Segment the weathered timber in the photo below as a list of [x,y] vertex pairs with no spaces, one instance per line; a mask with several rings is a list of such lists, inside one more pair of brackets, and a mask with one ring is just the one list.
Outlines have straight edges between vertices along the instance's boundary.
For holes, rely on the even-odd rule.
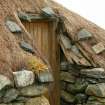
[[[62,49],[67,59],[70,63],[74,63],[74,62],[79,65],[91,66],[91,65],[86,58],[85,59],[79,50],[75,45],[67,45],[70,44],[70,42],[66,42],[66,41],[70,41],[70,40],[66,40],[66,41],[62,40],[63,37],[60,37],[64,35],[61,35],[59,36],[59,42]],[[70,47],[67,46],[71,46],[71,50]],[[65,44],[65,42],[67,43]],[[64,38],[67,39],[67,38]],[[69,51],[68,48],[69,48]],[[66,37],[66,36],[65,37]]]
[[56,17],[46,17],[42,15],[29,13],[21,12],[20,13],[19,11],[18,16],[22,21],[26,21],[31,22],[40,20],[40,21],[44,20],[43,21],[45,20],[48,21],[52,21],[56,19]]
[[92,47],[93,51],[97,54],[101,53],[102,52],[105,50],[105,47],[102,42],[101,42],[97,44]]
[[50,17],[55,15],[55,13],[51,7],[44,7],[46,8],[42,8],[42,14],[47,17],[49,17],[50,15]]
[[[64,17],[63,20],[63,24],[66,29],[67,34],[68,32],[68,36],[74,43],[75,44],[76,44],[81,52],[83,53],[84,57],[84,58],[88,59],[88,60],[91,64],[92,66],[97,67],[101,67],[105,68],[105,53],[103,50],[101,53],[97,54],[93,51],[92,46],[97,44],[98,43],[102,42],[104,46],[105,44],[105,30],[104,30],[95,24],[85,19],[79,15],[73,12],[68,10],[62,6],[52,1],[51,3],[50,1],[50,5],[54,8],[60,12],[58,13]],[[79,31],[80,30],[82,29],[85,29],[92,34],[92,37],[88,39],[88,38],[77,41],[77,35]]]

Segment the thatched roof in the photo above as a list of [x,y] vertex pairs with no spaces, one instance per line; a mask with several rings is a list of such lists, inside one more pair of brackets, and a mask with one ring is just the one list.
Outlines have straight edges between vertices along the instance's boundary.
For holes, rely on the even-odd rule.
[[[63,21],[63,25],[65,28],[65,32],[67,32],[69,37],[75,44],[83,54],[83,57],[93,66],[100,66],[105,68],[105,55],[103,51],[101,54],[96,54],[92,51],[91,46],[92,48],[92,44],[96,43],[101,42],[105,43],[105,31],[99,27],[89,21],[86,20],[80,16],[68,10],[62,6],[52,1],[45,0],[5,0],[1,0],[0,3],[0,72],[7,75],[12,71],[14,71],[20,68],[21,68],[21,66],[26,64],[28,62],[26,62],[29,56],[35,56],[22,50],[19,45],[20,41],[24,40],[31,44],[34,48],[36,51],[36,47],[34,41],[32,37],[26,30],[22,24],[19,18],[17,13],[22,11],[23,12],[38,14],[40,14],[42,8],[48,6],[52,7],[54,9],[55,13],[64,18],[61,20]],[[84,41],[80,42],[79,40],[78,43],[75,39],[76,35],[81,28],[85,28],[92,33],[93,37],[94,37],[92,41]],[[6,23],[6,19],[10,19],[15,21],[22,29],[21,37],[20,35],[19,38],[17,34],[14,35],[12,32],[11,34],[10,30],[6,27],[5,21]],[[39,55],[38,51],[36,54]]]
[[[29,1],[23,0],[5,0],[1,0],[0,3],[0,73],[2,73],[6,75],[10,75],[10,72],[13,71],[18,70],[23,64],[24,66],[29,56],[33,56],[33,55],[22,50],[19,45],[19,42],[23,40],[26,41],[32,45],[33,45],[33,46],[35,50],[35,44],[34,46],[32,42],[35,42],[31,40],[33,39],[25,29],[18,17],[17,15],[18,11],[29,12],[35,13],[35,14],[39,13],[41,9],[44,5],[44,1],[42,0],[27,0]],[[6,20],[8,20],[9,19],[15,21],[22,29],[22,33],[20,33],[20,36],[12,33],[10,31],[6,25]]]
[[[101,67],[105,68],[105,53],[104,51],[98,54],[95,54],[95,53],[92,48],[95,45],[101,42],[102,42],[105,47],[105,30],[101,28],[95,24],[85,19],[79,15],[71,11],[70,11],[62,6],[58,4],[57,4],[54,2],[50,2],[50,6],[51,5],[59,11],[59,14],[63,16],[64,18],[63,20],[65,28],[67,32],[69,37],[82,53],[83,53],[85,59],[86,58],[89,62],[89,64],[90,62],[92,66]],[[84,28],[88,30],[88,31],[92,33],[93,38],[90,40],[78,41],[76,40],[77,34],[82,28]]]

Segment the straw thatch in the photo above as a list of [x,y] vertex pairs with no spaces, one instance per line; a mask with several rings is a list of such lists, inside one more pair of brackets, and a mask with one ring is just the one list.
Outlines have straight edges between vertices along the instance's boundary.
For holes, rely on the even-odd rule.
[[[31,13],[37,15],[41,13],[41,10],[42,8],[47,6],[52,7],[56,14],[62,22],[61,21],[63,28],[63,32],[67,34],[67,35],[71,41],[80,51],[80,53],[82,57],[82,60],[77,53],[77,55],[74,54],[74,53],[65,49],[63,49],[63,50],[70,63],[74,63],[81,65],[97,67],[101,67],[105,68],[105,53],[104,51],[99,54],[95,54],[95,53],[92,49],[92,47],[93,45],[101,42],[105,45],[105,31],[93,23],[72,12],[68,10],[62,6],[53,1],[47,0],[0,0],[0,73],[1,73],[10,77],[11,77],[12,71],[14,71],[18,70],[23,67],[26,67],[28,59],[33,58],[36,56],[42,57],[40,58],[47,63],[46,59],[44,59],[44,56],[40,54],[38,50],[34,40],[33,36],[29,34],[21,22],[18,16],[19,11],[20,12]],[[93,37],[92,40],[77,41],[76,39],[78,31],[83,28],[84,28],[91,32]],[[6,25],[6,21],[9,19],[15,21],[21,28],[22,29],[22,33],[19,34],[13,33],[12,34]],[[20,48],[19,43],[23,40],[27,42],[31,45],[32,45],[35,51],[35,55],[34,53],[33,55],[27,52]],[[62,43],[60,43],[61,47],[63,48],[64,46],[62,47]],[[56,28],[61,28],[58,24],[58,27]],[[64,33],[59,33],[58,31],[58,34],[62,34]],[[55,97],[56,99],[55,95],[53,98]]]
[[[99,54],[94,54],[96,53],[92,50],[92,46],[98,43],[102,42],[104,46],[105,44],[105,30],[104,30],[95,24],[85,19],[77,14],[73,12],[68,10],[62,6],[58,4],[55,3],[55,2],[51,2],[49,3],[51,7],[52,4],[53,8],[56,8],[54,9],[58,10],[59,14],[64,17],[63,20],[66,31],[67,32],[69,37],[82,53],[83,53],[85,59],[86,58],[92,66],[96,66],[105,68],[105,53],[104,51]],[[80,29],[81,29],[84,28],[88,30],[88,31],[92,33],[93,38],[90,40],[78,41],[76,40],[77,34]]]
[[[86,20],[80,16],[66,9],[62,6],[52,1],[45,0],[11,0],[1,0],[0,3],[0,72],[4,74],[8,75],[9,72],[14,71],[20,68],[21,68],[22,65],[25,65],[27,57],[30,56],[34,56],[30,54],[23,51],[19,46],[19,42],[23,40],[24,40],[31,44],[34,48],[36,51],[36,47],[33,39],[31,35],[30,35],[22,24],[19,18],[18,17],[17,13],[20,11],[29,13],[40,14],[42,8],[46,6],[49,6],[53,8],[56,13],[57,14],[62,17],[63,17],[62,22],[63,20],[63,27],[65,27],[65,33],[66,31],[69,37],[76,46],[78,47],[82,54],[85,60],[87,60],[91,66],[100,66],[105,68],[105,53],[103,52],[99,54],[95,54],[91,48],[92,48],[93,44],[96,44],[100,42],[104,42],[102,43],[105,44],[105,31],[96,25],[91,22]],[[16,21],[19,26],[21,27],[23,32],[22,32],[20,37],[17,35],[12,34],[8,29],[5,24],[6,19],[10,19]],[[92,33],[93,37],[93,39],[92,40],[84,41],[76,41],[76,36],[78,32],[81,28],[85,28]],[[35,53],[38,55],[40,54]]]
[[[20,11],[31,12],[37,14],[39,13],[44,4],[44,1],[42,0],[34,0],[36,1],[30,0],[12,0],[1,0],[0,3],[0,73],[2,73],[6,75],[10,76],[11,71],[15,71],[22,67],[22,66],[24,67],[26,62],[28,58],[27,57],[32,55],[24,51],[20,48],[19,43],[20,41],[24,40],[31,44],[34,48],[35,50],[35,44],[33,45],[33,39],[25,29],[18,17],[17,14]],[[21,32],[19,38],[18,35],[11,33],[7,26],[6,25],[6,20],[9,19],[10,19],[15,21],[22,29],[22,34]],[[35,53],[38,55],[40,54]]]

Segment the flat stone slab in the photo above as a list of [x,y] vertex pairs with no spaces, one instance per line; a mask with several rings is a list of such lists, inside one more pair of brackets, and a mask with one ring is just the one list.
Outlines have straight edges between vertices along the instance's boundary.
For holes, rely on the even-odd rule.
[[88,99],[88,101],[97,101],[101,103],[105,103],[105,98],[96,97],[94,96],[90,96]]
[[67,62],[61,62],[60,66],[60,70],[63,71],[68,71],[69,67],[68,68],[69,63]]
[[105,79],[105,70],[102,68],[95,68],[91,69],[82,69],[80,72],[80,74],[85,76],[88,77],[99,79]]
[[88,85],[87,83],[81,83],[77,82],[74,84],[68,84],[67,89],[67,91],[73,94],[82,93],[84,93]]
[[85,104],[88,105],[105,105],[105,103],[101,103],[97,101],[89,101]]
[[33,47],[29,44],[23,41],[21,42],[20,43],[20,47],[26,51],[32,53],[34,53]]
[[30,15],[25,12],[19,12],[18,15],[18,17],[22,20],[31,22],[31,17],[29,16]]
[[47,92],[47,88],[44,86],[36,85],[32,85],[34,86],[23,87],[25,88],[19,89],[20,93],[21,96],[32,97],[36,96],[40,96],[45,93]]
[[61,81],[60,84],[60,89],[65,90],[67,87],[67,83],[63,81]]
[[97,44],[92,47],[93,51],[97,54],[101,53],[101,52],[105,51],[105,47],[102,42],[101,42]]
[[23,68],[23,70],[15,72],[13,72],[13,74],[16,86],[19,87],[23,87],[31,85],[35,82],[34,81],[35,76],[33,72],[32,71],[24,70]]
[[19,92],[15,89],[10,89],[8,90],[7,91],[5,95],[4,94],[3,101],[4,103],[8,103],[16,99],[19,94]]
[[50,105],[48,99],[43,96],[34,98],[28,100],[25,105]]
[[71,83],[74,83],[76,79],[73,75],[68,72],[61,72],[60,75],[60,80],[63,81]]
[[55,81],[54,80],[53,75],[49,70],[45,70],[43,71],[42,71],[37,74],[38,80],[38,81],[42,83],[47,83]]
[[76,94],[75,98],[75,102],[79,104],[85,103],[86,102],[88,98],[86,94],[80,93],[78,94]]
[[88,95],[99,97],[105,97],[105,83],[101,83],[97,84],[89,85],[88,86],[85,93]]
[[76,47],[78,46],[73,45],[71,49],[71,50],[76,56],[81,57],[82,57],[82,56],[78,48]]
[[26,105],[23,103],[10,103],[8,104],[0,104],[1,105]]
[[54,16],[55,14],[55,13],[52,8],[48,7],[46,7],[42,9],[42,14],[46,16]]
[[60,39],[63,44],[65,48],[65,49],[70,50],[72,46],[70,39],[66,36],[62,35],[60,35]]
[[65,101],[69,103],[73,103],[75,101],[75,97],[69,93],[64,91],[61,91],[61,98]]
[[12,103],[12,105],[26,105],[23,103]]
[[85,29],[82,29],[78,32],[77,37],[78,35],[78,40],[82,40],[87,39],[92,37],[92,35],[88,30],[84,28]]
[[21,27],[20,29],[19,25],[17,25],[14,21],[8,20],[6,23],[7,26],[11,32],[16,33],[22,32]]
[[[8,104],[0,104],[1,105],[8,105]],[[9,105],[12,105],[10,103]]]
[[28,99],[30,97],[25,97],[20,95],[20,91],[19,90],[19,95],[15,100],[16,102],[21,103],[25,103]]
[[0,74],[0,90],[1,90],[7,86],[12,86],[13,84],[11,80],[7,77],[3,75]]

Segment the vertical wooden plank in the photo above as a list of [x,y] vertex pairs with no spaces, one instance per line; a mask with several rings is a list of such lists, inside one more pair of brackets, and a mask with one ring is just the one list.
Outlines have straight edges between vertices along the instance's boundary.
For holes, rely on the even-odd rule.
[[59,88],[59,56],[60,56],[58,43],[57,42],[57,37],[54,31],[54,23],[52,22],[48,23],[50,22],[46,22],[40,21],[42,22],[37,21],[37,22],[28,23],[28,22],[23,24],[25,25],[25,26],[28,31],[29,33],[30,31],[30,33],[35,40],[36,41],[34,41],[37,46],[37,48],[40,52],[41,54],[45,56],[45,57],[49,62],[51,66],[52,70],[55,80],[54,82],[49,89],[49,94],[51,105],[59,105],[59,101],[60,103],[59,98],[60,98],[59,91],[60,91]]
[[[37,24],[33,24],[35,25],[34,30],[36,30],[35,40],[37,49],[38,49],[38,24],[36,23]],[[34,38],[34,37],[33,36],[33,38]]]
[[[52,47],[51,45],[52,51],[50,54],[52,54],[51,57],[52,57],[51,62],[52,67],[53,69],[53,73],[55,78],[54,87],[53,85],[54,88],[52,94],[53,92],[53,97],[56,96],[55,99],[52,99],[56,101],[52,104],[60,105],[59,104],[60,100],[59,102],[60,97],[59,92],[60,94],[59,89],[59,54],[58,53],[59,49],[57,41],[57,37],[54,30],[54,27],[52,27],[54,23],[52,24],[53,23],[49,23],[50,28],[49,31],[50,32],[52,32],[51,42],[53,43],[51,43]],[[54,90],[55,89],[57,90]]]

